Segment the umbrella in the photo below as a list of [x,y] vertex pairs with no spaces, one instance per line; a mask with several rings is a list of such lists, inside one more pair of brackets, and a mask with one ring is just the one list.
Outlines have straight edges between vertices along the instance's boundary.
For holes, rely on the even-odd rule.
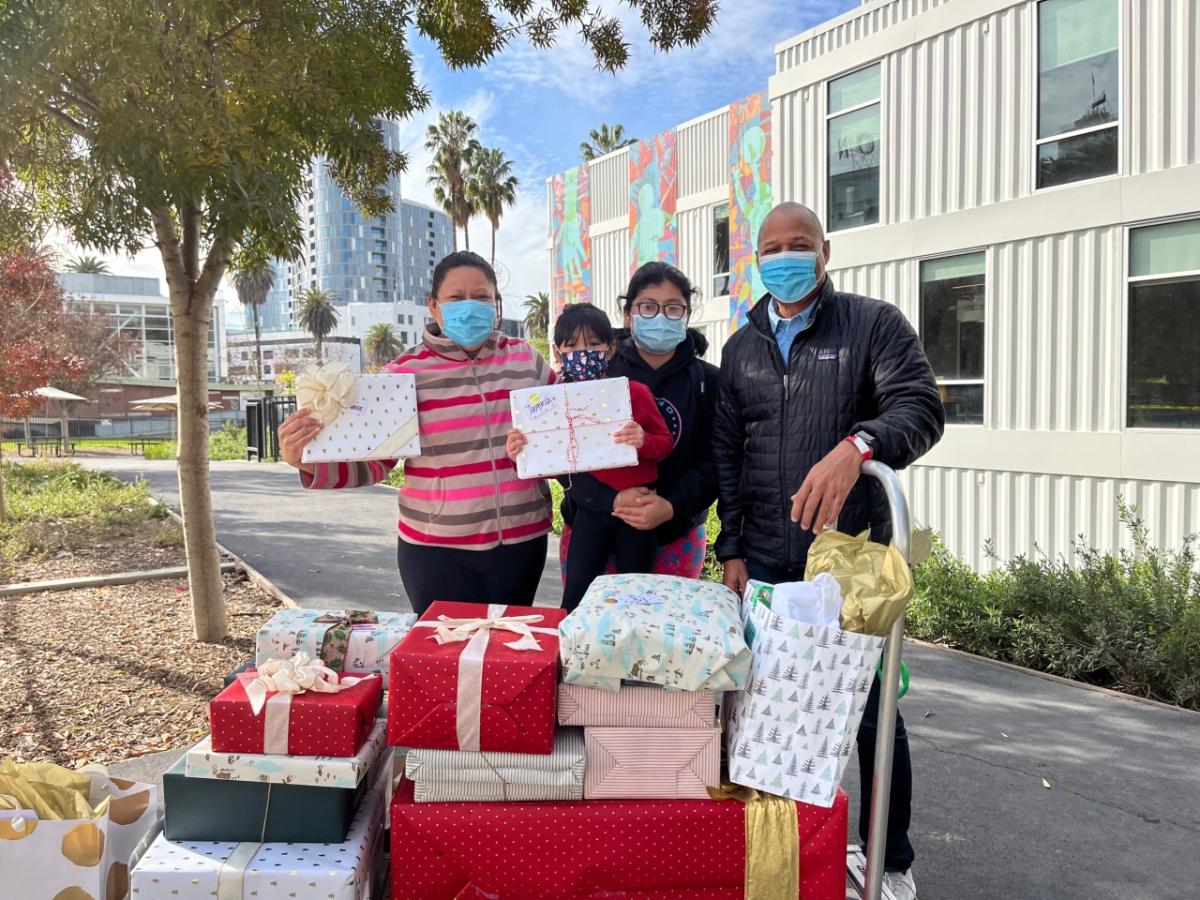
[[[180,402],[177,393],[155,398],[148,398],[140,401],[136,401],[131,404],[134,409],[146,411],[155,411],[176,413]],[[222,408],[220,403],[209,401],[208,406],[209,410]],[[171,433],[174,434],[175,418],[171,418]]]
[[34,394],[46,400],[52,400],[59,401],[62,407],[62,414],[60,418],[60,429],[63,446],[66,447],[69,440],[69,427],[68,422],[69,416],[67,402],[87,402],[87,398],[49,386],[45,386],[35,389]]

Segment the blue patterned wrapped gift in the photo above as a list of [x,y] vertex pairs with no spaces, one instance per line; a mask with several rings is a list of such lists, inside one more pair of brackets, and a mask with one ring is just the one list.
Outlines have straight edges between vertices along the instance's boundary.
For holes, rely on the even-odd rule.
[[678,577],[643,574],[598,576],[579,605],[560,625],[560,643],[564,682],[616,692],[623,680],[661,685],[670,691],[741,690],[746,683],[751,656],[744,638],[738,597],[722,585]]
[[386,686],[391,652],[412,627],[417,617],[412,613],[286,608],[277,611],[257,632],[255,665],[260,665],[272,658],[290,658],[297,652],[305,652],[342,674],[360,675],[381,672]]

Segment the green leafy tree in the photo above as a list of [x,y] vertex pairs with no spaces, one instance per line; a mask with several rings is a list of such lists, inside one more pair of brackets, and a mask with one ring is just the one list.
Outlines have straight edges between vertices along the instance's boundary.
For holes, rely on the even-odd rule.
[[47,227],[48,217],[45,210],[40,208],[30,186],[18,179],[0,163],[0,253],[17,253],[41,246]]
[[623,125],[617,124],[610,127],[607,123],[602,123],[598,129],[590,129],[589,134],[589,140],[580,143],[580,152],[584,161],[590,161],[608,154],[620,148],[634,144],[637,140],[625,137]]
[[323,361],[323,343],[326,337],[334,331],[339,321],[339,315],[335,306],[335,298],[332,293],[314,286],[304,291],[300,298],[302,304],[299,319],[302,328],[310,333],[314,338],[316,355],[318,362]]
[[530,337],[544,337],[548,334],[550,310],[550,297],[546,291],[526,295],[523,304],[523,309],[525,310],[524,325]]
[[265,301],[274,283],[275,273],[273,267],[268,263],[261,261],[237,261],[234,266],[233,276],[232,280],[240,302],[251,311],[254,329],[256,356],[256,380],[259,392],[262,393],[263,370],[261,339],[261,321],[258,309]]
[[435,199],[451,219],[455,227],[463,230],[465,249],[470,249],[469,222],[476,210],[469,183],[474,157],[482,148],[475,136],[477,126],[474,120],[461,111],[454,110],[440,114],[437,124],[429,125],[425,147],[435,155],[428,169],[428,183],[433,186]]
[[364,339],[363,346],[370,362],[375,367],[380,368],[397,358],[403,351],[404,345],[393,325],[387,322],[381,322],[371,326]]
[[512,173],[512,163],[499,148],[478,148],[472,154],[467,189],[469,202],[473,208],[487,218],[491,226],[491,264],[495,266],[496,236],[504,210],[515,203],[519,179]]
[[[481,66],[518,35],[540,48],[551,46],[563,30],[578,31],[604,71],[624,65],[630,52],[619,19],[580,2],[540,6],[523,0],[360,0],[352,3],[317,0],[10,0],[0,5],[0,169],[31,190],[39,207],[79,245],[101,252],[137,252],[151,239],[162,258],[172,314],[179,398],[179,478],[195,629],[199,640],[220,641],[227,629],[208,482],[207,341],[215,293],[238,246],[260,258],[293,258],[303,244],[298,208],[314,157],[325,160],[333,176],[368,219],[387,213],[393,204],[384,189],[405,158],[384,146],[376,119],[408,117],[428,104],[428,93],[417,83],[409,40],[414,31],[434,44],[450,67]],[[629,0],[659,50],[698,42],[712,25],[716,0]]]
[[79,255],[68,260],[65,268],[65,272],[85,274],[109,274],[109,266],[99,257],[88,255]]

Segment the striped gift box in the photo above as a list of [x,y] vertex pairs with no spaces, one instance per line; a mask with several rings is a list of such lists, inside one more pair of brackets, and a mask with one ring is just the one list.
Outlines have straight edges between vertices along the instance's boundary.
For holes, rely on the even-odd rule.
[[583,795],[587,799],[709,799],[708,787],[719,787],[721,741],[719,728],[687,729],[666,729],[603,727],[585,728],[587,760]]
[[716,725],[716,700],[713,691],[679,692],[666,691],[655,685],[625,685],[616,693],[570,684],[560,684],[558,699],[558,721],[563,726],[608,726],[642,728],[710,728]]
[[585,755],[584,739],[581,729],[563,728],[556,733],[553,752],[548,755],[490,751],[466,751],[414,748],[408,750],[405,765],[405,775],[414,785],[415,802],[488,802],[578,800],[583,798]]

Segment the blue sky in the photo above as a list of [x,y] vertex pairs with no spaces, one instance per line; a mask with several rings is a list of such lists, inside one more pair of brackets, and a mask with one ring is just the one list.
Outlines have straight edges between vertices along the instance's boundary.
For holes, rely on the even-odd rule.
[[[653,50],[636,15],[616,0],[602,0],[602,5],[623,19],[631,49],[629,64],[615,75],[599,72],[578,35],[563,33],[553,50],[537,50],[522,40],[515,41],[482,70],[450,71],[443,63],[434,45],[416,37],[413,44],[419,75],[433,97],[429,109],[401,123],[402,140],[410,156],[409,170],[402,178],[402,193],[408,198],[432,204],[432,194],[424,178],[429,156],[423,147],[426,128],[442,109],[461,109],[476,118],[484,144],[502,147],[512,160],[521,183],[517,203],[503,218],[498,238],[498,259],[507,270],[508,311],[515,313],[524,294],[549,288],[545,248],[545,178],[579,163],[579,143],[601,122],[624,124],[628,136],[645,137],[765,88],[774,68],[774,45],[860,4],[853,0],[726,0],[711,33],[696,47],[663,53]],[[114,274],[162,275],[158,253],[150,249],[133,258],[109,257]],[[488,248],[489,226],[482,218],[472,224],[472,248]]]

